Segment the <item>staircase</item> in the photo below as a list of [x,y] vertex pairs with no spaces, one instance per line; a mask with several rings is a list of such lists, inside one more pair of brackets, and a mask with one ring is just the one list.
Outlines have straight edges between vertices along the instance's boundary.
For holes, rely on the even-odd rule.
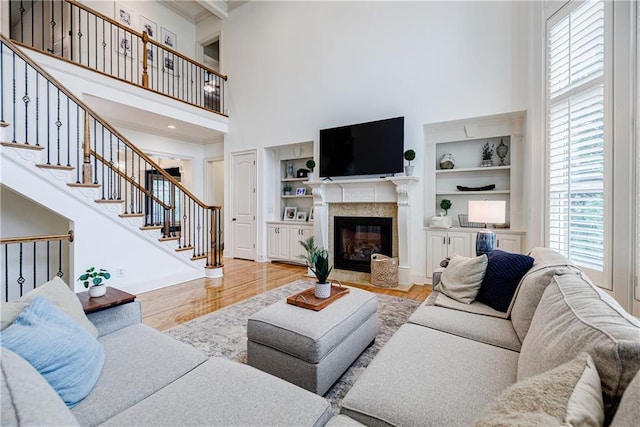
[[[104,247],[121,247],[110,258],[127,255],[114,263],[126,264],[135,255],[153,265],[141,276],[160,280],[148,271],[159,272],[163,270],[177,271],[174,282],[203,275],[214,277],[222,274],[221,221],[221,207],[205,205],[186,188],[34,62],[9,40],[1,35],[0,54],[0,71],[2,76],[0,114],[2,177],[3,184],[72,220],[81,230],[75,229],[76,238],[73,248],[92,248],[83,237],[88,235],[100,240],[100,257],[110,256],[101,253]],[[72,259],[78,266],[74,270],[86,269],[86,263],[95,264],[95,253],[91,259],[86,253],[74,253]]]

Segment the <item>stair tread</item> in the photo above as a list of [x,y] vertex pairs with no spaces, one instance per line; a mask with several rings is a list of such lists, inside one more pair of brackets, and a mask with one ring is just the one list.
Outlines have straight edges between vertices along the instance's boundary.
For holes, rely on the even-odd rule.
[[67,185],[71,187],[88,188],[97,188],[101,187],[101,184],[87,183],[89,184],[81,183],[67,183]]
[[119,204],[124,203],[124,200],[122,199],[96,199],[95,201],[96,203],[105,204]]
[[181,238],[179,237],[176,236],[172,237],[163,237],[159,238],[159,241],[171,241],[178,240]]
[[163,226],[144,226],[140,227],[140,230],[146,231],[149,230],[159,230],[163,228]]
[[39,151],[44,150],[44,146],[37,146],[29,144],[20,143],[14,142],[0,142],[0,145],[8,147],[18,148],[22,149],[37,150]]
[[70,171],[76,169],[72,166],[59,165],[45,164],[36,164],[36,167],[46,169],[65,170],[66,170]]
[[207,257],[207,255],[205,254],[203,255],[192,256],[190,259],[193,261],[199,260],[202,259],[206,259]]
[[174,249],[177,252],[181,252],[186,251],[193,250],[193,246],[182,246],[184,247]]
[[142,217],[146,216],[142,213],[122,213],[124,214],[119,214],[119,216],[125,218],[123,217],[129,218]]

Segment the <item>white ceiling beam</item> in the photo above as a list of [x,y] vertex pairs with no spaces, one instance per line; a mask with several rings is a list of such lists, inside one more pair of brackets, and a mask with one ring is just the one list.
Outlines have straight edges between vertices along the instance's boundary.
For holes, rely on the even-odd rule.
[[207,10],[221,19],[226,19],[228,16],[228,6],[226,0],[196,0],[196,4],[197,3]]

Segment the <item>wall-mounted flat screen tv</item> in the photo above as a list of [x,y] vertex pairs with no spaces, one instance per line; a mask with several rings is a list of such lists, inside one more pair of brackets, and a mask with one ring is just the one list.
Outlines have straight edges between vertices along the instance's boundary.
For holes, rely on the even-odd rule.
[[361,175],[388,175],[402,172],[403,168],[404,136],[404,116],[334,128],[320,130],[319,141],[319,158],[320,177],[337,177]]

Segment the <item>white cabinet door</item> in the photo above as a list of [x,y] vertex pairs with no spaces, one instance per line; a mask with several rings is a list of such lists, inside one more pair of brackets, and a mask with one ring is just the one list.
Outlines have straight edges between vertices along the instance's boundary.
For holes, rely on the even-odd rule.
[[[449,232],[447,238],[448,249],[447,252],[447,256],[451,257],[455,254],[462,256],[468,257],[472,256],[471,243],[471,233],[465,232]],[[475,249],[473,253],[475,256]]]
[[496,233],[496,248],[507,252],[516,253],[522,253],[521,240],[521,235],[504,234]]
[[267,254],[269,258],[278,259],[289,259],[289,229],[288,225],[270,224],[268,226],[268,250]]
[[447,255],[447,231],[427,231],[427,277],[432,277],[435,269],[439,268],[439,264]]
[[300,241],[304,241],[312,235],[313,231],[312,227],[304,225],[291,225],[290,228],[290,247],[289,254],[292,261],[303,262],[303,260],[299,257],[306,255],[306,253],[303,247],[300,243]]

